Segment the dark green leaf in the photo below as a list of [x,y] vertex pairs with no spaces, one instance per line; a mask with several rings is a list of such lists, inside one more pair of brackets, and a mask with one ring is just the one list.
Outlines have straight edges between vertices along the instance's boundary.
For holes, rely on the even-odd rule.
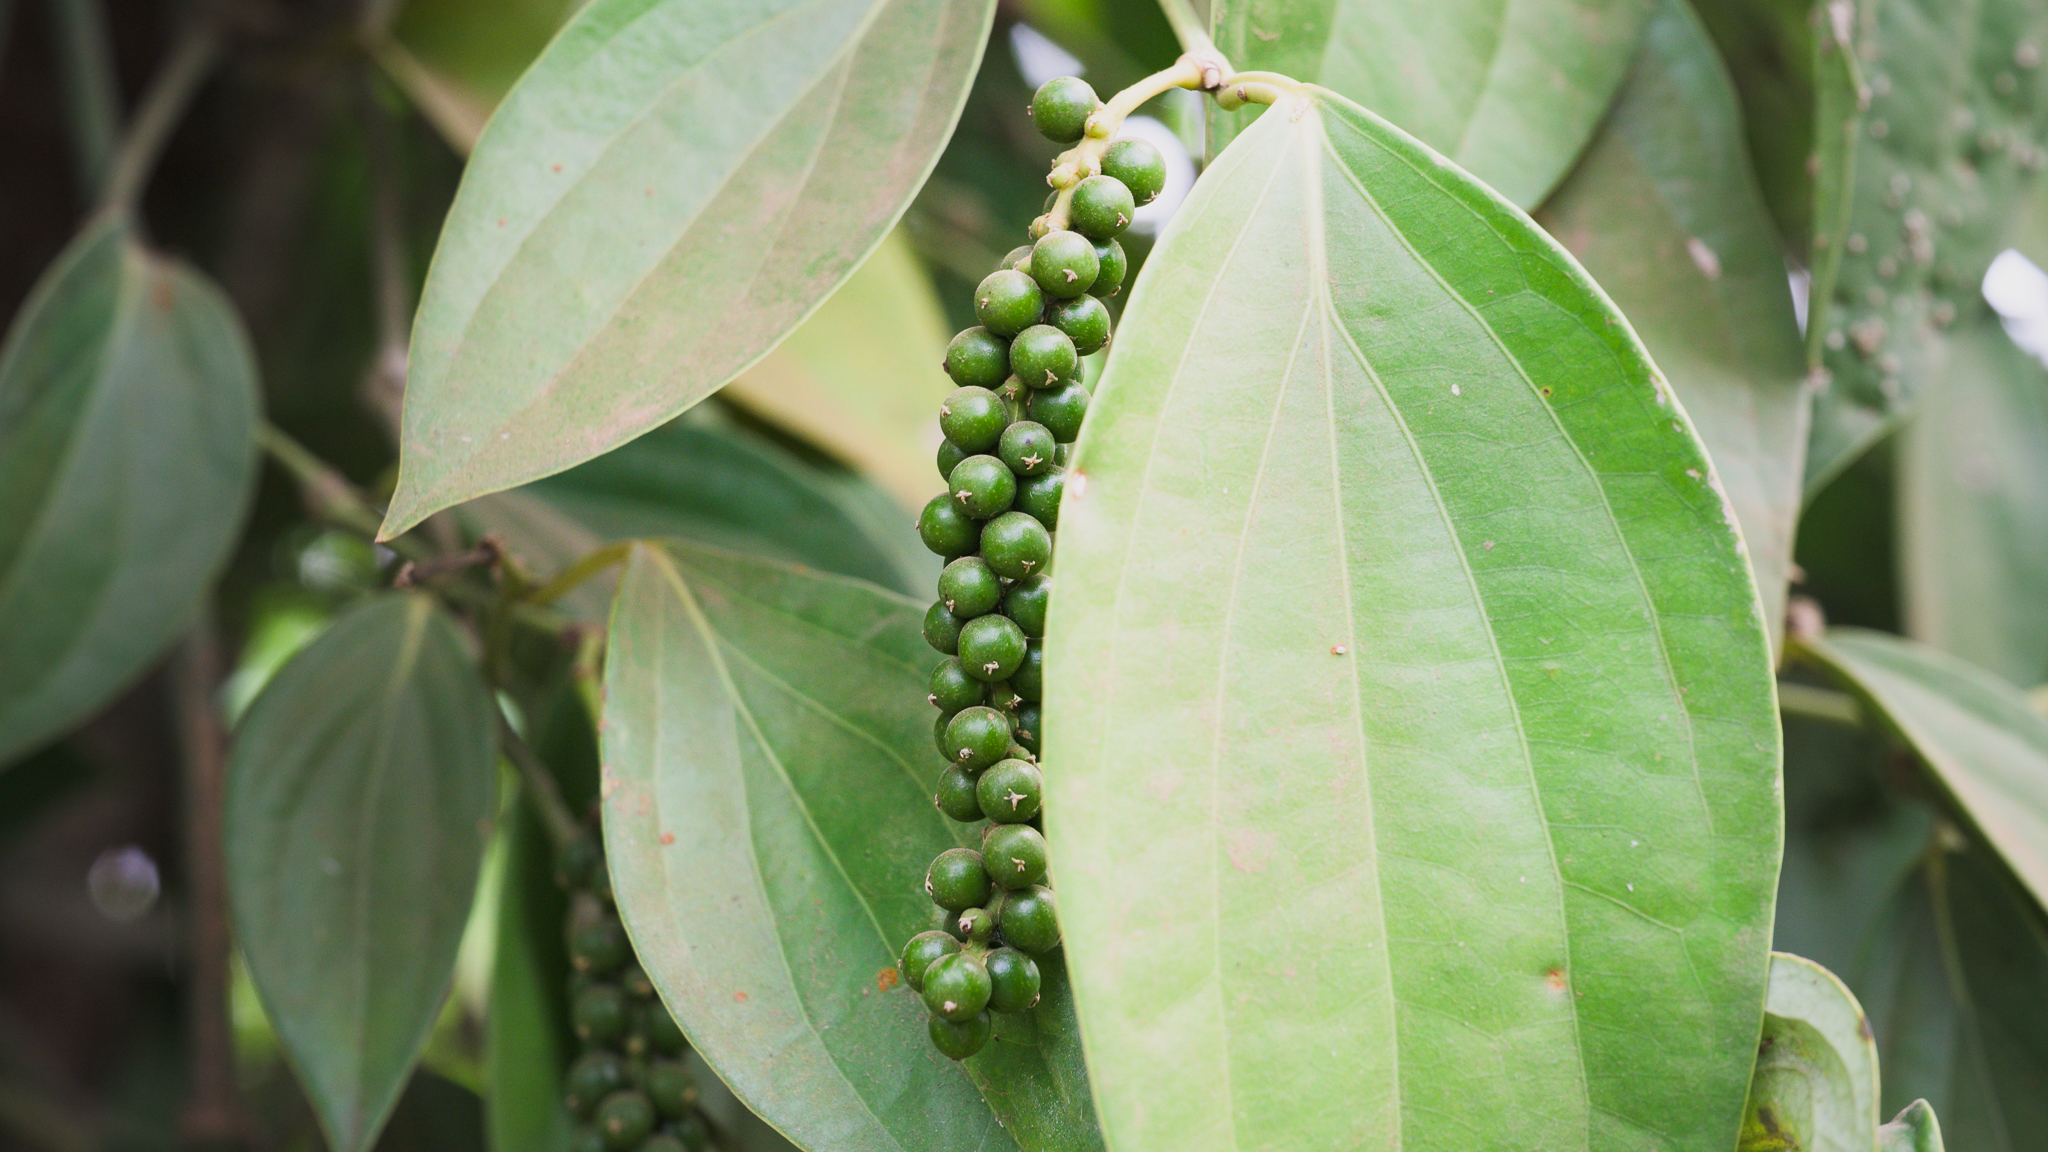
[[250,708],[237,730],[229,766],[225,848],[234,925],[255,984],[335,1152],[357,1152],[370,1146],[398,1098],[447,993],[495,804],[492,703],[452,622],[425,595],[388,594],[358,604],[280,670]]
[[1764,1021],[1738,1152],[1867,1152],[1874,1147],[1878,1125],[1879,1071],[1870,1026],[1854,996],[1830,971],[1802,957],[1773,952]]
[[1710,42],[1684,0],[1659,0],[1627,84],[1579,165],[1537,217],[1577,257],[1623,311],[1677,392],[1706,447],[1737,515],[1773,635],[1782,621],[1795,517],[1800,503],[1808,401],[1801,389],[1803,359],[1781,252],[1748,162],[1734,93]]
[[228,300],[197,272],[144,251],[125,223],[108,218],[80,235],[45,275],[13,322],[0,357],[0,637],[0,766],[80,721],[132,681],[182,633],[236,540],[249,501],[255,464],[256,374],[247,340]]
[[1719,48],[1738,93],[1748,150],[1764,197],[1787,249],[1801,256],[1808,251],[1812,232],[1814,131],[1816,109],[1814,39],[1816,31],[1811,0],[1703,0],[1694,7]]
[[1363,109],[1314,88],[1272,107],[1207,172],[1140,276],[1067,485],[1047,656],[1046,824],[1096,1097],[1111,1143],[1128,1147],[1368,1147],[1729,1148],[1739,1127],[1763,997],[1779,842],[1778,735],[1767,638],[1729,512],[1681,409],[1624,321],[1565,251],[1510,205]]
[[563,1103],[562,1076],[574,1050],[561,989],[569,971],[561,942],[567,903],[555,882],[553,853],[539,821],[523,803],[517,817],[508,823],[504,883],[497,912],[490,983],[485,1063],[487,1115],[493,1152],[560,1152],[567,1147],[573,1121]]
[[[1655,5],[1651,0],[1529,0],[1514,4],[1436,4],[1391,0],[1215,0],[1212,12],[1215,42],[1238,70],[1276,72],[1326,87],[1365,106],[1418,137],[1523,207],[1535,207],[1565,174],[1594,131],[1629,68],[1641,29]],[[1211,113],[1212,155],[1240,130],[1248,115]]]
[[755,0],[713,5],[694,0],[595,0],[580,11],[505,99],[478,143],[441,239],[413,333],[402,435],[401,472],[385,528],[396,533],[437,509],[561,470],[630,440],[699,401],[768,351],[840,284],[884,237],[930,169],[957,117],[990,24],[994,0]]
[[741,1099],[800,1146],[819,1150],[1099,1149],[1070,1004],[1055,976],[1028,1029],[1009,1030],[961,1072],[929,1045],[921,1002],[896,980],[896,955],[908,937],[933,925],[936,912],[920,888],[923,872],[937,852],[973,840],[971,831],[934,811],[927,791],[942,767],[931,746],[924,682],[935,657],[920,636],[920,606],[860,584],[678,543],[636,548],[621,583],[609,638],[603,731],[607,842],[620,909],[651,978],[702,1054]]

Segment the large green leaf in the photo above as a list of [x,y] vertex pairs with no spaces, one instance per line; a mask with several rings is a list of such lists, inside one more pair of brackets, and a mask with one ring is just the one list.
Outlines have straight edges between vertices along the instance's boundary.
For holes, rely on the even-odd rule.
[[1680,407],[1623,320],[1565,251],[1510,205],[1403,134],[1342,98],[1311,88],[1271,108],[1207,172],[1140,276],[1066,487],[1047,651],[1047,829],[1097,1103],[1114,1147],[1195,1150],[1256,1142],[1291,1148],[1728,1148],[1736,1138],[1762,1004],[1779,838],[1778,737],[1767,639],[1730,513]]
[[[1628,71],[1640,31],[1655,6],[1653,0],[1454,0],[1448,3],[1415,3],[1408,0],[1215,0],[1211,13],[1216,43],[1237,69],[1275,72],[1322,85],[1375,111],[1440,151],[1524,208],[1537,205],[1565,174],[1587,143]],[[1240,129],[1248,114],[1211,114],[1212,156]]]
[[2048,908],[2048,719],[2031,709],[2025,694],[1994,675],[1924,645],[1874,632],[1837,628],[1821,638],[1801,641],[1801,647],[1869,701],[1879,716],[1920,758],[1963,815],[2003,857],[2044,908]]
[[138,676],[183,630],[237,538],[252,488],[257,412],[256,369],[246,338],[228,300],[196,271],[146,252],[124,221],[110,217],[86,229],[48,270],[13,322],[0,353],[0,638],[0,766],[80,721]]
[[2048,369],[2014,343],[1987,309],[1957,326],[1948,339],[1950,356],[1937,401],[1923,405],[1902,433],[1898,478],[1900,545],[1898,553],[1907,625],[1911,635],[2024,686],[2048,680],[2048,499]]
[[1800,503],[1808,401],[1802,390],[1803,358],[1780,248],[1748,162],[1734,92],[1707,36],[1684,0],[1661,0],[1648,26],[1633,70],[1606,122],[1576,169],[1537,217],[1575,255],[1625,313],[1688,410],[1737,515],[1773,635],[1782,621],[1795,517]]
[[401,470],[385,530],[396,533],[441,507],[561,470],[642,434],[698,401],[763,355],[831,293],[881,240],[929,171],[957,116],[991,20],[994,0],[595,0],[576,15],[498,108],[472,156],[437,250],[413,333],[402,433]]
[[446,996],[494,811],[497,780],[492,754],[493,705],[452,622],[423,594],[387,594],[359,603],[280,670],[251,706],[236,732],[229,768],[225,848],[234,925],[252,977],[331,1146],[339,1152],[368,1149],[394,1106]]
[[1878,1118],[1879,1073],[1871,1029],[1858,1002],[1845,985],[1825,968],[1798,956],[1777,952],[1772,957],[1763,1028],[1738,1152],[1868,1152],[1875,1147]]
[[933,810],[928,789],[941,769],[922,693],[934,656],[921,637],[918,605],[867,586],[680,543],[636,548],[622,579],[610,629],[603,724],[605,824],[615,894],[644,966],[698,1049],[737,1095],[799,1146],[836,1152],[1024,1148],[1032,1152],[1099,1148],[1075,1028],[1056,962],[1036,1017],[1005,1028],[961,1073],[929,1045],[921,1001],[896,981],[896,954],[908,937],[933,925],[935,912],[919,885],[930,859],[974,835]]
[[1808,164],[1815,155],[1816,82],[1814,73],[1816,28],[1810,0],[1700,0],[1694,6],[1724,59],[1738,94],[1748,151],[1764,196],[1786,248],[1802,256],[1807,251],[1813,226],[1813,176]]

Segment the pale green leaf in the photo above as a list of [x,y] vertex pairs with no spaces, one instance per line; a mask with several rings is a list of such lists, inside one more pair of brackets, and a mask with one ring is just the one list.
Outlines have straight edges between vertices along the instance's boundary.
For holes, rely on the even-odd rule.
[[1868,1152],[1875,1147],[1878,1118],[1879,1069],[1870,1025],[1854,995],[1833,973],[1805,958],[1778,952],[1772,954],[1764,1021],[1738,1152]]
[[1047,832],[1096,1098],[1112,1146],[1185,1152],[1259,1144],[1295,1149],[1660,1148],[1726,1151],[1737,1135],[1762,1005],[1779,838],[1778,735],[1767,638],[1729,512],[1682,410],[1623,320],[1566,252],[1516,209],[1386,123],[1337,96],[1311,89],[1270,109],[1207,172],[1140,275],[1067,483],[1047,644]]
[[[1651,0],[1455,0],[1422,4],[1407,0],[1214,0],[1212,18],[1216,43],[1238,70],[1275,72],[1322,85],[1373,110],[1441,152],[1523,207],[1535,207],[1562,178],[1591,136],[1629,69],[1640,31],[1655,5]],[[1235,134],[1249,114],[1211,113],[1212,155]]]
[[359,603],[280,670],[252,705],[235,733],[228,774],[224,845],[234,926],[254,981],[331,1146],[339,1152],[369,1149],[400,1095],[446,996],[495,808],[497,777],[492,753],[493,705],[452,622],[423,594],[386,594]]
[[1687,408],[1738,518],[1773,636],[1782,623],[1796,514],[1800,503],[1808,411],[1801,346],[1778,240],[1749,165],[1734,91],[1704,31],[1685,0],[1659,0],[1628,82],[1578,167],[1547,203],[1537,218],[1576,256],[1624,312]]
[[1923,1099],[1917,1099],[1878,1131],[1878,1152],[1944,1152],[1944,1144],[1939,1123],[1931,1106]]
[[413,332],[402,430],[400,475],[385,529],[396,533],[440,508],[564,469],[651,429],[703,398],[766,353],[853,272],[899,216],[945,144],[979,61],[994,0],[594,0],[573,18],[497,109],[471,159],[438,246]]
[[932,857],[975,836],[934,810],[929,789],[945,766],[933,748],[925,681],[937,657],[921,639],[919,606],[869,586],[679,543],[636,548],[622,578],[609,634],[603,723],[605,830],[615,894],[644,966],[697,1049],[740,1098],[799,1146],[823,1151],[1022,1149],[1049,1152],[1098,1148],[1071,1007],[1055,971],[1033,1020],[1005,1023],[990,1047],[959,1070],[930,1046],[922,1001],[895,977],[899,948],[940,916],[921,889]]
[[57,259],[14,319],[0,353],[0,662],[0,766],[83,720],[140,675],[182,632],[233,548],[253,489],[258,402],[255,363],[239,321],[224,295],[196,271],[148,252],[123,220],[108,217],[88,228]]

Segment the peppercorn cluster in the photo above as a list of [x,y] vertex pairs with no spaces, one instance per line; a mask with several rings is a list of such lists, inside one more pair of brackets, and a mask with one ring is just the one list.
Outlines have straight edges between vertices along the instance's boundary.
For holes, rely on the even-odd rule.
[[579,1121],[569,1145],[570,1152],[702,1152],[711,1147],[711,1130],[697,1107],[698,1090],[683,1059],[689,1045],[638,962],[615,909],[602,849],[594,833],[568,843],[558,858],[559,879],[571,892],[566,934],[572,972],[568,982],[572,1027],[581,1051],[569,1069],[564,1086],[565,1105]]
[[[939,810],[958,822],[988,821],[979,850],[951,848],[932,861],[924,885],[944,924],[907,942],[899,971],[929,1008],[932,1044],[954,1060],[979,1052],[993,1033],[992,1013],[1022,1013],[1038,1003],[1042,976],[1034,958],[1059,946],[1060,934],[1040,823],[1042,777],[1039,765],[1044,624],[1052,587],[1050,567],[1066,460],[1089,403],[1081,360],[1109,343],[1112,319],[1103,301],[1119,292],[1128,268],[1118,240],[1137,206],[1156,198],[1165,183],[1164,158],[1143,139],[1111,141],[1096,161],[1063,162],[1049,181],[1057,189],[1029,233],[1033,242],[1012,250],[974,294],[978,324],[952,338],[943,367],[958,387],[941,406],[938,469],[948,491],[929,501],[917,524],[924,544],[947,561],[923,626],[926,640],[946,657],[931,674],[928,699],[939,711],[934,740],[946,763],[933,799]],[[1094,91],[1076,77],[1047,82],[1032,99],[1031,114],[1041,133],[1061,144],[1108,136]]]

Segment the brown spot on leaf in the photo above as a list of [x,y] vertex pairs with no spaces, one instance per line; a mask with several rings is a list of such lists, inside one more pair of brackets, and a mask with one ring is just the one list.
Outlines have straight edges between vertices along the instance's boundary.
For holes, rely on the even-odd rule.
[[733,998],[736,1003],[745,1003],[748,999],[747,992],[735,990],[733,994]]
[[664,832],[659,836],[659,841],[663,846],[672,845],[675,841],[675,835],[671,832]]
[[1567,988],[1567,981],[1562,968],[1552,968],[1546,975],[1545,982],[1550,991],[1554,993],[1562,993]]
[[878,974],[876,983],[879,991],[886,992],[891,990],[899,983],[899,973],[895,967],[882,969]]

